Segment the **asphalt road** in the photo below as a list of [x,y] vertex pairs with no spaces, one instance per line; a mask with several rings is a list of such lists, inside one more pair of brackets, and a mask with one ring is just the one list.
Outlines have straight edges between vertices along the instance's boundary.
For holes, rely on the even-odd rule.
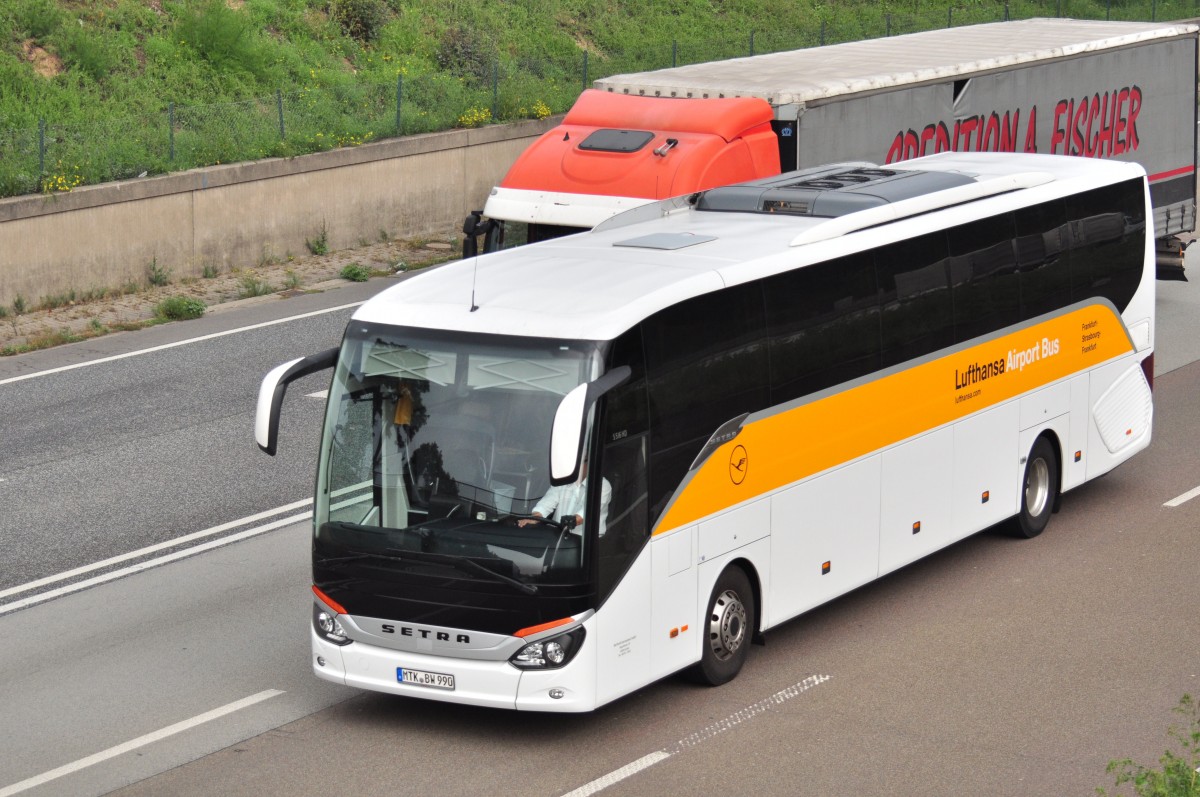
[[[1171,708],[1184,692],[1200,693],[1200,614],[1191,610],[1200,544],[1200,499],[1170,509],[1162,503],[1200,484],[1195,397],[1200,379],[1199,301],[1192,283],[1160,283],[1155,443],[1123,468],[1068,495],[1046,535],[1023,543],[987,531],[772,631],[738,680],[720,689],[701,689],[670,678],[586,717],[516,715],[360,693],[320,682],[307,671],[308,531],[302,522],[16,611],[5,606],[99,574],[153,561],[160,551],[45,586],[13,592],[29,582],[307,499],[322,402],[304,396],[325,386],[317,376],[292,388],[277,459],[259,454],[251,438],[254,397],[260,376],[278,362],[335,345],[349,308],[256,328],[285,317],[353,303],[379,283],[330,294],[247,306],[189,322],[0,362],[0,401],[7,411],[0,444],[1,545],[0,604],[0,729],[7,743],[0,759],[0,794],[103,794],[129,784],[125,794],[316,794],[354,790],[369,794],[565,794],[638,761],[646,768],[604,789],[604,794],[699,793],[826,794],[1076,794],[1111,783],[1103,768],[1111,758],[1131,756],[1152,764],[1165,747]],[[227,330],[243,330],[197,342],[182,341]],[[39,776],[46,782],[12,791]]]
[[[281,456],[273,459],[259,453],[252,436],[255,400],[261,376],[280,362],[337,345],[353,307],[327,311],[357,302],[391,281],[283,301],[252,302],[190,322],[123,334],[0,361],[0,405],[5,408],[0,444],[0,500],[7,509],[0,531],[4,559],[0,591],[311,497],[323,402],[303,396],[328,387],[329,374],[315,375],[296,384],[282,428]],[[319,314],[280,323],[271,322],[315,312]]]
[[715,690],[668,679],[586,717],[544,717],[450,706],[372,694],[357,694],[342,703],[121,791],[122,795],[191,794],[567,794],[657,754],[665,758],[602,791],[606,795],[688,794],[829,795],[1091,794],[1096,786],[1113,786],[1104,769],[1110,760],[1129,756],[1152,765],[1168,744],[1165,732],[1181,694],[1200,692],[1200,614],[1193,610],[1200,540],[1200,499],[1170,509],[1162,504],[1200,483],[1200,427],[1195,420],[1200,363],[1177,370],[1157,381],[1156,440],[1150,450],[1108,476],[1070,493],[1045,535],[1023,542],[993,531],[982,533],[771,632],[737,681]]

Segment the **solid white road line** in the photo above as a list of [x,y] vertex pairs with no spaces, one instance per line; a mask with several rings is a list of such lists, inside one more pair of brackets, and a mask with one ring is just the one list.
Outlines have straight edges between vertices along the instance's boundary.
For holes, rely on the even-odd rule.
[[183,544],[281,514],[294,511],[312,504],[313,499],[309,498],[212,527],[207,529],[143,548],[68,571],[63,572],[0,591],[0,599],[16,594],[71,578],[125,561],[148,555],[157,551]]
[[1199,486],[1191,490],[1164,503],[1163,506],[1170,507],[1176,507],[1193,499],[1200,495],[1200,486]]
[[0,615],[53,599],[146,570],[235,542],[253,537],[275,529],[312,518],[310,513],[304,513],[282,519],[254,528],[133,565],[128,567],[5,604],[0,604]]
[[282,324],[292,321],[340,311],[361,305],[364,302],[355,302],[266,322],[210,334],[149,348],[73,364],[8,378],[0,380],[0,386],[86,367],[125,359],[240,333]]
[[280,690],[270,689],[153,732],[42,774],[0,789],[0,797],[9,797],[102,762],[153,743],[284,693]]
[[799,682],[698,731],[680,740],[670,748],[649,754],[565,794],[563,797],[588,797],[686,749],[699,744],[803,693],[816,686],[829,680],[831,675],[813,675]]

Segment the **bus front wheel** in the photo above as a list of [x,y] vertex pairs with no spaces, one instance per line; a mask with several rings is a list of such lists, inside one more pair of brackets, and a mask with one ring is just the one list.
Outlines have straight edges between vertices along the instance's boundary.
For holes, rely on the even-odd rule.
[[1045,437],[1039,437],[1035,442],[1026,461],[1021,499],[1021,508],[1016,520],[1015,532],[1018,537],[1033,538],[1042,533],[1048,523],[1058,496],[1059,486],[1058,461],[1052,445]]
[[704,637],[701,661],[688,673],[694,681],[714,686],[724,684],[736,676],[745,662],[754,632],[756,620],[756,609],[753,591],[748,577],[742,568],[735,565],[725,569],[714,586],[702,626]]

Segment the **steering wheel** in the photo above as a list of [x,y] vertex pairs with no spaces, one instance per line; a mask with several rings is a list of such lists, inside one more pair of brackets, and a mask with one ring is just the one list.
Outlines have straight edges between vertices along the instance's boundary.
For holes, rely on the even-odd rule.
[[557,521],[551,518],[530,516],[530,519],[535,521],[540,525],[544,525],[558,530],[553,550],[546,565],[548,569],[554,567],[562,542],[570,531],[577,527],[574,515],[564,515]]
[[562,531],[569,530],[569,528],[573,528],[575,524],[573,522],[566,528],[563,527],[568,522],[564,519],[556,520],[551,517],[547,517],[531,515],[524,518],[520,518],[520,520],[527,520],[539,525],[547,526]]

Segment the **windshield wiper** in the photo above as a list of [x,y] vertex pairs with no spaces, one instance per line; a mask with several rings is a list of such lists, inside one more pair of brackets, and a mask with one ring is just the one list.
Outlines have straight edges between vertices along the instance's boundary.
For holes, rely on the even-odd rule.
[[368,559],[380,559],[390,561],[416,561],[411,558],[397,554],[377,553],[360,553],[345,556],[325,558],[320,560],[320,564],[339,564]]
[[337,565],[367,559],[377,559],[396,562],[445,564],[464,572],[487,576],[493,580],[510,586],[527,595],[536,595],[539,589],[534,585],[523,582],[496,572],[470,559],[441,554],[406,552],[390,552],[376,553],[355,553],[346,556],[321,559],[321,564]]
[[[469,571],[488,576],[502,583],[507,584],[528,595],[536,595],[539,589],[534,585],[523,582],[496,572],[468,558],[445,557],[444,563],[449,564],[457,569],[464,571]],[[434,555],[425,554],[431,556],[440,556]]]

